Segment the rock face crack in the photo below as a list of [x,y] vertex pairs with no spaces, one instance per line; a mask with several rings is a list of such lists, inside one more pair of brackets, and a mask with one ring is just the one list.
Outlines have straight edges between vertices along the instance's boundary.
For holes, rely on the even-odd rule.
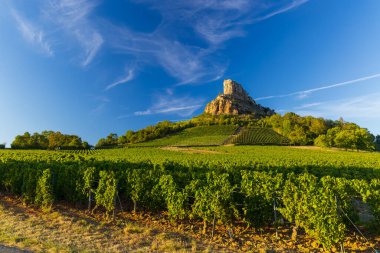
[[271,109],[260,105],[255,102],[248,94],[244,89],[242,85],[232,80],[227,79],[223,83],[224,89],[224,93],[219,95],[207,105],[204,112],[209,114],[218,115],[223,115],[221,114],[229,115],[233,115],[254,114],[258,118],[274,115],[275,111]]

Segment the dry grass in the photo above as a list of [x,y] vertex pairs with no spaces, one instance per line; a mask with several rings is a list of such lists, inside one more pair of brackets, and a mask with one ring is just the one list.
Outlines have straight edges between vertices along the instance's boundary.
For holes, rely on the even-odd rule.
[[[6,196],[0,195],[0,250],[2,245],[38,252],[320,252],[324,251],[316,241],[311,239],[304,234],[300,233],[297,243],[291,240],[291,227],[280,227],[277,236],[274,227],[262,230],[246,229],[243,224],[237,224],[231,231],[236,239],[230,239],[226,231],[231,228],[218,225],[215,237],[211,240],[210,236],[201,234],[202,222],[185,222],[178,224],[172,224],[162,215],[154,215],[143,213],[134,214],[129,212],[122,212],[113,222],[104,220],[101,216],[101,212],[97,215],[89,215],[82,211],[62,205],[56,205],[51,213],[45,213],[33,208],[23,206],[19,200]],[[344,245],[347,252],[369,252],[369,245],[361,238],[353,234],[346,238]],[[371,237],[372,247],[380,248],[380,237]]]
[[181,235],[177,233],[169,232],[133,221],[118,220],[114,222],[103,222],[89,216],[70,210],[58,208],[54,211],[50,213],[44,213],[29,207],[22,206],[21,202],[15,200],[4,196],[0,196],[0,244],[36,252],[195,252],[202,251],[208,248],[198,241],[190,237]]

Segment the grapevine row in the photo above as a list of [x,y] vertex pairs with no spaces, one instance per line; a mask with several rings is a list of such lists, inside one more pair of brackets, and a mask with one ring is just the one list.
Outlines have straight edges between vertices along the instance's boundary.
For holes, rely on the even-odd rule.
[[339,212],[338,206],[354,219],[359,215],[352,203],[355,198],[368,204],[378,224],[380,220],[380,180],[376,178],[371,180],[355,179],[327,176],[318,177],[307,172],[295,173],[290,171],[279,173],[272,171],[240,169],[231,170],[188,167],[171,162],[165,162],[160,164],[144,163],[79,162],[65,163],[48,163],[14,162],[9,160],[0,164],[0,191],[19,195],[25,203],[38,205],[47,210],[51,208],[54,202],[63,200],[73,204],[86,203],[93,197],[95,201],[95,206],[88,205],[92,209],[102,209],[109,215],[115,211],[117,197],[129,205],[131,211],[167,211],[170,220],[197,219],[204,221],[204,232],[208,231],[211,223],[233,224],[238,221],[243,221],[248,225],[258,227],[273,224],[273,206],[276,205],[276,212],[295,226],[295,230],[302,229],[315,238],[326,248],[342,242],[347,228],[347,222]]

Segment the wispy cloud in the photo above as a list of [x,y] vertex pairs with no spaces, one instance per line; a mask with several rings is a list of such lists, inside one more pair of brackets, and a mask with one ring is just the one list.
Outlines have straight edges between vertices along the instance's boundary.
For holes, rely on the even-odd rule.
[[339,100],[326,101],[318,103],[313,106],[302,106],[295,108],[297,113],[303,115],[310,115],[329,118],[337,118],[341,117],[351,119],[378,119],[380,114],[380,93],[377,93],[369,95],[361,96],[351,98],[347,98]]
[[45,2],[43,10],[44,15],[56,25],[64,31],[64,33],[74,37],[79,44],[83,51],[81,65],[84,67],[91,63],[94,58],[101,47],[104,41],[103,37],[100,33],[94,26],[90,18],[90,15],[99,1],[79,0],[49,0]]
[[[310,0],[293,0],[293,1],[286,5],[282,5],[281,2],[283,1],[277,1],[276,5],[272,3],[270,6],[272,6],[272,8],[268,8],[269,12],[268,13],[258,17],[255,20],[255,22],[259,22],[280,14],[291,10],[296,8],[308,2]],[[277,6],[280,5],[280,7]]]
[[176,40],[172,40],[156,33],[147,34],[134,32],[127,28],[114,28],[113,32],[114,36],[112,42],[113,46],[125,53],[132,55],[143,64],[148,64],[157,63],[170,75],[177,79],[179,84],[184,84],[205,80],[209,81],[222,76],[226,68],[226,61],[222,61],[216,56],[212,56],[210,49],[203,49],[199,47],[186,45]]
[[33,25],[30,21],[28,21],[23,17],[15,10],[11,8],[11,13],[13,17],[17,24],[19,30],[24,38],[30,43],[38,47],[42,52],[48,56],[52,56],[54,53],[49,42],[46,40],[45,35],[42,29],[37,27],[34,23]]
[[135,70],[133,69],[129,69],[127,75],[121,79],[116,81],[115,82],[108,85],[105,89],[106,90],[112,89],[113,88],[121,84],[127,83],[128,82],[134,79],[135,75]]
[[316,107],[322,105],[322,102],[316,102],[314,103],[310,103],[304,104],[296,107],[294,108],[298,110],[301,109]]
[[107,105],[110,101],[107,97],[103,96],[99,96],[92,98],[97,102],[97,106],[93,109],[91,110],[91,114],[94,115],[103,113]]
[[[104,42],[104,38],[96,27],[95,23],[91,17],[94,9],[97,5],[98,1],[84,0],[36,0],[37,14],[31,16],[29,21],[18,13],[14,7],[9,6],[11,13],[15,20],[24,38],[29,42],[39,46],[47,55],[53,56],[53,47],[55,52],[62,48],[66,50],[70,47],[79,47],[81,52],[80,54],[80,66],[85,67],[93,61]],[[64,45],[61,41],[65,41]]]
[[320,87],[301,91],[294,92],[286,94],[269,96],[261,97],[255,99],[256,101],[263,100],[278,98],[292,97],[295,96],[302,98],[306,97],[315,92],[321,91],[324,90],[331,89],[358,83],[364,82],[364,81],[380,77],[380,73],[375,74],[347,81],[337,83],[333,84],[324,85]]
[[[219,49],[224,47],[225,42],[237,37],[244,36],[246,26],[269,18],[297,7],[308,1],[305,0],[282,0],[274,4],[269,4],[265,1],[237,0],[201,0],[187,1],[165,0],[161,1],[147,0],[136,0],[137,3],[145,4],[150,8],[160,12],[162,19],[160,24],[153,32],[147,33],[136,32],[127,27],[115,27],[109,32],[113,34],[111,44],[123,52],[130,55],[147,64],[153,62],[160,65],[167,73],[178,80],[177,85],[200,82],[208,82],[219,79],[223,76],[228,66],[228,60],[219,54]],[[195,38],[189,41],[188,36]]]
[[146,110],[142,111],[138,111],[134,112],[135,117],[136,116],[150,115],[157,114],[173,114],[178,115],[182,117],[187,117],[193,115],[194,112],[202,107],[205,99],[199,98],[193,98],[186,96],[180,97],[176,97],[168,94],[160,95],[156,95],[156,103],[151,107]]

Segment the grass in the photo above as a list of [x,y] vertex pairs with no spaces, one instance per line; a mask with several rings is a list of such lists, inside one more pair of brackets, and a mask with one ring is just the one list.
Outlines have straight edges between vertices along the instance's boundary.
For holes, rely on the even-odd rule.
[[179,235],[133,221],[129,221],[122,219],[115,223],[108,223],[86,215],[75,210],[56,208],[56,211],[49,213],[45,213],[29,207],[22,206],[21,202],[6,196],[0,196],[0,245],[29,250],[35,252],[150,252],[154,251],[165,252],[194,252],[192,248],[203,249],[207,248],[203,243],[187,236]]

